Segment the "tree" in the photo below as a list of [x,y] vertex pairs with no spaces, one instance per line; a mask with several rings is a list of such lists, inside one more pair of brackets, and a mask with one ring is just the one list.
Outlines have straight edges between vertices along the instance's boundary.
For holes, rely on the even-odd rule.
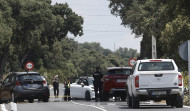
[[[10,47],[14,47],[12,49],[12,54],[15,54],[19,60],[18,62],[18,66],[22,68],[24,63],[28,60],[32,60],[31,55],[34,50],[39,47],[47,46],[50,52],[53,48],[53,45],[56,40],[61,40],[61,39],[66,37],[67,33],[70,32],[74,34],[74,36],[78,36],[77,35],[81,36],[83,34],[82,27],[83,22],[83,18],[74,13],[68,6],[67,4],[57,4],[52,6],[50,0],[9,0],[3,1],[1,0],[0,3],[2,7],[1,6],[1,11],[0,16],[4,22],[1,22],[0,27],[3,28],[7,28],[8,30],[1,32],[3,36],[1,36],[5,43],[6,44],[2,45],[1,58],[0,62],[1,64],[0,71],[0,75],[2,75],[4,71],[5,63],[10,52]],[[59,13],[54,10],[56,10],[60,12],[67,12],[65,13]]]

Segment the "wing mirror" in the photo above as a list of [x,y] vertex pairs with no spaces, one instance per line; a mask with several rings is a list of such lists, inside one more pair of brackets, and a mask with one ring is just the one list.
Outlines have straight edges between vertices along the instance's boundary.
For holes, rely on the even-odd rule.
[[84,83],[81,83],[81,86],[84,87]]

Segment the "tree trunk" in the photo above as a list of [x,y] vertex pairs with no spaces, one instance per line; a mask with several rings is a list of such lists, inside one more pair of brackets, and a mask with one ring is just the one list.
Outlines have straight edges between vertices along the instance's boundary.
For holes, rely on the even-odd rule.
[[0,64],[0,79],[2,82],[4,70],[6,61],[9,53],[9,46],[11,45],[9,45],[5,47],[3,51],[3,53],[1,57]]

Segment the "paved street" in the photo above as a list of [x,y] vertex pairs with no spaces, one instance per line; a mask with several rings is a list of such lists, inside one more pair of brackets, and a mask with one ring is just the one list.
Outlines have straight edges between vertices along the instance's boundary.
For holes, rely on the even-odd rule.
[[[27,101],[22,103],[18,103],[17,106],[17,111],[127,111],[131,110],[138,111],[159,111],[163,110],[172,111],[189,111],[190,109],[190,107],[186,107],[178,109],[179,108],[173,108],[169,107],[164,104],[151,102],[142,102],[140,108],[136,109],[129,109],[126,102],[113,101],[113,100],[109,102],[95,102],[94,100],[90,101],[80,100],[75,100],[67,102],[68,101],[63,101],[61,95],[62,97],[63,93],[62,89],[63,85],[60,85],[60,97],[58,98],[54,98],[53,95],[53,90],[51,87],[51,95],[50,102],[44,103],[45,102],[40,102],[36,100],[35,101],[34,103],[28,103]],[[11,104],[6,104],[6,109],[9,111],[11,110],[10,105]]]

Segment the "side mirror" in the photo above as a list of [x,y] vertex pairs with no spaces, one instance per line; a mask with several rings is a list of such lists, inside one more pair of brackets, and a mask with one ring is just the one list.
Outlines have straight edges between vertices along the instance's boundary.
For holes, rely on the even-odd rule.
[[180,69],[178,69],[178,72],[182,72],[182,70]]
[[84,83],[81,83],[81,86],[84,87]]

